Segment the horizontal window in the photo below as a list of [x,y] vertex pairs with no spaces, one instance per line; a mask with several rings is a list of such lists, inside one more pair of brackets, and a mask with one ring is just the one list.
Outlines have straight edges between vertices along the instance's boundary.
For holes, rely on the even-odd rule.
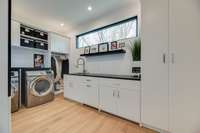
[[121,21],[107,26],[85,33],[76,36],[76,40],[77,48],[80,48],[88,46],[95,45],[107,42],[117,41],[117,40],[129,38],[133,37],[137,37],[138,33],[138,22],[137,15],[136,17],[130,18],[126,20]]

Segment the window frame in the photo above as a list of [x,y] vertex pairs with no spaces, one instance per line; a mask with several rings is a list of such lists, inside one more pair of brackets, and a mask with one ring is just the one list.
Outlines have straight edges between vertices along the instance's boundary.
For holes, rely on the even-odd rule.
[[138,23],[138,16],[135,16],[124,20],[113,23],[99,28],[86,32],[78,35],[76,35],[76,48],[78,49],[83,48],[85,47],[79,47],[78,40],[78,38],[85,35],[90,34],[94,32],[98,32],[98,31],[102,30],[115,26],[128,22],[133,21],[131,20],[136,20],[136,36],[137,38],[139,34],[138,30],[139,32],[138,28],[139,30]]

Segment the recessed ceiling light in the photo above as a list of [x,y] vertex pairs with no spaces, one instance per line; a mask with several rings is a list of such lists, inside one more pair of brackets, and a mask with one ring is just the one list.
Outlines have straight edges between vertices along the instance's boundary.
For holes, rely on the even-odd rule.
[[63,27],[64,25],[64,23],[61,23],[60,26]]
[[88,11],[92,11],[92,6],[88,6]]

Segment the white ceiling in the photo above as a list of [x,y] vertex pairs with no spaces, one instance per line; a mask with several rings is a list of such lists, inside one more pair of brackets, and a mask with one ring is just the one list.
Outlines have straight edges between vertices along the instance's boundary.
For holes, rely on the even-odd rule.
[[[111,12],[130,7],[130,5],[139,3],[139,0],[13,0],[12,3],[12,12],[13,18],[23,22],[25,22],[32,25],[38,25],[42,26],[39,28],[44,28],[48,30],[49,31],[54,31],[63,34],[65,34],[74,28],[81,25],[89,22],[96,18],[101,17],[106,14],[108,14]],[[91,4],[93,8],[92,12],[87,11],[87,7]],[[59,26],[62,22],[66,25],[63,27]]]

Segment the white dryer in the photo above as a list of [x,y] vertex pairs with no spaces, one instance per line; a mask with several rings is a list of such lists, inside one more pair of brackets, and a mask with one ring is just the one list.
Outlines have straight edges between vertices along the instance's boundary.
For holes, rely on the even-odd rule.
[[26,77],[26,82],[25,86],[26,91],[25,104],[26,107],[31,107],[43,104],[51,101],[54,100],[54,83],[53,78],[54,80],[53,72],[50,70],[39,70],[35,71],[26,71],[25,75]]

